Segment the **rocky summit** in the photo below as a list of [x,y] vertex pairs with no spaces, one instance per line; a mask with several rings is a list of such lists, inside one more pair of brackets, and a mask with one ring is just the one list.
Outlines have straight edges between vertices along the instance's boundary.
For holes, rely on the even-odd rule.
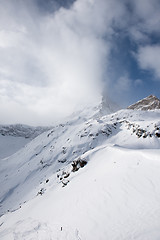
[[157,97],[153,95],[149,95],[149,96],[139,101],[134,104],[129,106],[128,109],[139,110],[151,110],[160,109],[160,101]]

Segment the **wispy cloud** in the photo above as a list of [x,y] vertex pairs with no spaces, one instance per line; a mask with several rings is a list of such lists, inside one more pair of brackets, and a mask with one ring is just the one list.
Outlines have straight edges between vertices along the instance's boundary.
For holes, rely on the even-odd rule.
[[[121,95],[128,90],[129,90],[133,80],[128,71],[124,63],[123,70],[115,69],[112,64],[111,72],[116,72],[114,79],[110,71],[110,64],[113,59],[112,50],[116,48],[120,48],[118,39],[129,38],[136,46],[135,54],[139,66],[145,69],[153,69],[159,77],[158,66],[152,58],[146,52],[151,40],[150,34],[159,34],[159,5],[158,0],[149,1],[137,0],[133,1],[125,0],[121,1],[117,0],[78,0],[71,4],[67,4],[68,8],[61,7],[55,1],[47,0],[45,3],[40,0],[0,0],[0,100],[1,122],[22,122],[30,124],[49,124],[69,114],[73,111],[88,104],[98,101],[105,86],[105,91],[112,92],[108,87],[114,86],[115,91],[121,91]],[[121,55],[117,61],[121,62]],[[147,54],[147,59],[144,59],[144,55]],[[125,52],[125,48],[121,53]]]
[[117,92],[119,91],[120,92],[124,92],[128,91],[129,87],[130,88],[132,80],[128,77],[128,74],[125,74],[118,79],[117,80],[115,85]]
[[155,79],[160,80],[160,45],[149,45],[142,47],[140,47],[138,52],[137,57],[139,64],[142,69],[154,71],[153,72],[155,76]]
[[[80,105],[84,105],[97,100],[101,93],[104,70],[105,70],[104,64],[110,51],[110,42],[106,40],[106,36],[109,37],[113,32],[111,25],[114,20],[123,12],[120,9],[116,10],[116,1],[107,1],[103,0],[97,1],[92,1],[86,0],[76,1],[69,9],[61,8],[52,13],[43,14],[38,10],[37,6],[30,1],[26,2],[18,0],[6,1],[1,0],[0,49],[0,85],[2,94],[1,97],[1,103],[5,93],[9,107],[9,102],[16,103],[20,109],[31,111],[45,122],[53,120],[59,117],[59,112],[63,115],[68,114]],[[18,121],[25,121],[23,113],[20,115],[16,107],[15,112]],[[35,122],[33,117],[30,123]],[[46,120],[43,114],[46,113]],[[42,125],[42,120],[38,122]]]

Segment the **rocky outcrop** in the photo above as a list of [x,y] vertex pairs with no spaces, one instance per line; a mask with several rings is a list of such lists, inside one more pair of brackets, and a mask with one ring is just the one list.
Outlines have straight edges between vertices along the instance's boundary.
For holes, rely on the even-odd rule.
[[160,101],[156,96],[152,95],[149,96],[143,99],[128,107],[127,109],[140,110],[151,110],[160,109]]

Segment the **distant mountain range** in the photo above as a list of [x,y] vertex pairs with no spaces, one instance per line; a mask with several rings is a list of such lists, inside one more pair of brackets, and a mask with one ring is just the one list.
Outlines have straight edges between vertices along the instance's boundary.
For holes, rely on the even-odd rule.
[[11,125],[0,125],[0,133],[2,136],[6,136],[21,137],[33,139],[45,131],[49,130],[50,129],[52,128],[50,127],[33,127],[21,124],[15,124]]

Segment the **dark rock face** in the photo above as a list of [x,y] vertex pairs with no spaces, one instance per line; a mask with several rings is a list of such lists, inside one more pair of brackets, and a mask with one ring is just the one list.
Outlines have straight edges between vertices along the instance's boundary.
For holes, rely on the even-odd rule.
[[88,162],[80,158],[78,160],[74,161],[73,160],[72,167],[73,167],[72,172],[78,171],[80,169],[78,168],[83,168],[87,163]]
[[128,107],[127,109],[140,110],[151,110],[160,109],[160,100],[156,97],[152,95],[149,96],[143,99]]

